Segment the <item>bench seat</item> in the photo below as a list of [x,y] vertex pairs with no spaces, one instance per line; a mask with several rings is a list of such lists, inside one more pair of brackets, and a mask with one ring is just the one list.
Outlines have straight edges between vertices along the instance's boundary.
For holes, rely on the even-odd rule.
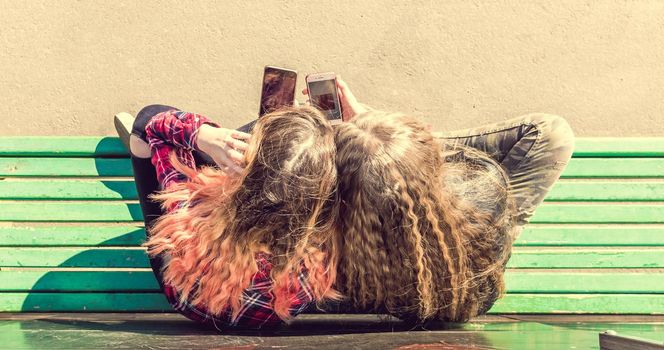
[[[127,152],[116,137],[0,137],[0,312],[172,312],[154,279],[141,243],[145,237]],[[507,294],[489,311],[494,314],[624,314],[664,315],[664,138],[579,138],[572,161],[517,241],[506,274]]]

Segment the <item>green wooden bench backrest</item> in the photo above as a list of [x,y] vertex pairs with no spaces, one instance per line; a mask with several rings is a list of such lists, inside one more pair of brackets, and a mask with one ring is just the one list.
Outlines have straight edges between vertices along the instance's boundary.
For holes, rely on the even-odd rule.
[[[0,312],[31,311],[171,311],[158,288],[140,244],[145,237],[127,152],[116,137],[0,137]],[[516,243],[506,276],[508,293],[492,308],[491,313],[589,313],[664,314],[664,152],[664,138],[580,138],[574,156],[563,175]]]

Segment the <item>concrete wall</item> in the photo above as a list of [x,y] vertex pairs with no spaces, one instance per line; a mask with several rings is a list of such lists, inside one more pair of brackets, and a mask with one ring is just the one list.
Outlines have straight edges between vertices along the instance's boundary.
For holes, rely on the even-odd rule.
[[142,105],[161,102],[209,116],[232,127],[251,120],[257,113],[262,67],[268,63],[297,69],[301,74],[298,90],[306,73],[331,70],[342,74],[361,101],[378,108],[415,114],[440,129],[464,128],[537,110],[566,116],[579,136],[619,136],[662,135],[664,108],[664,1],[568,1],[550,0],[528,1],[293,1],[90,1],[22,1],[0,0],[0,51],[0,102],[5,112],[0,135],[113,135],[112,116],[119,111],[137,112]]

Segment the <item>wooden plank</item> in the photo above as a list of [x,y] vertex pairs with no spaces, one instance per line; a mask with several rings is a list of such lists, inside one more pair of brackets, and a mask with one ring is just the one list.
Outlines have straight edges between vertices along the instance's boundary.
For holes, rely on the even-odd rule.
[[[18,201],[14,202],[0,202],[0,221],[60,221],[91,222],[95,221],[106,222],[119,222],[138,221],[142,220],[142,214],[138,204],[100,201],[96,202],[50,202],[28,201]],[[530,223],[664,223],[664,204],[568,204],[546,203],[539,207],[532,218]]]
[[0,177],[23,176],[29,177],[44,176],[65,176],[69,177],[90,176],[104,176],[108,177],[117,176],[133,176],[131,161],[125,158],[0,158]]
[[36,202],[19,201],[15,202],[0,202],[0,221],[37,221],[60,222],[66,221],[85,222],[97,221],[102,222],[129,222],[142,220],[142,213],[139,204],[133,203],[94,202],[86,203],[77,202],[69,203],[47,202]]
[[0,181],[0,199],[17,200],[55,200],[59,199],[72,200],[137,200],[137,194],[134,181],[102,181],[68,180],[26,181],[15,181],[8,180],[4,181]]
[[[567,314],[664,314],[664,296],[650,294],[646,295],[640,294],[507,294],[504,298],[500,299],[489,312],[493,314],[500,313],[544,313]],[[0,293],[0,312],[134,312],[173,312],[162,293],[11,293]]]
[[160,312],[164,311],[173,312],[171,308],[163,294],[159,293],[0,293],[0,312],[63,312],[67,311],[84,312],[142,312],[151,311]]
[[[0,181],[0,199],[39,199],[98,200],[105,199],[112,200],[116,199],[133,200],[137,199],[136,187],[133,181],[105,181],[83,180],[56,180],[12,181],[10,177],[7,181]],[[578,181],[562,180],[555,184],[551,191],[546,197],[545,201],[664,201],[664,181]]]
[[[128,156],[127,152],[118,137],[100,136],[2,136],[0,140],[0,157],[12,156]],[[664,157],[664,138],[658,137],[578,137],[575,142],[574,157]]]
[[606,272],[599,270],[588,270],[581,272],[573,270],[551,270],[547,271],[529,270],[506,270],[505,279],[508,293],[570,293],[574,294],[589,293],[608,293],[641,294],[664,293],[664,273],[660,270],[656,272],[640,272],[613,270]]
[[664,177],[664,158],[572,158],[560,178],[660,178]]
[[88,291],[106,291],[159,292],[159,286],[152,271],[77,271],[55,270],[14,270],[0,271],[0,291],[41,291],[75,292]]
[[[0,176],[132,176],[130,160],[125,158],[0,158]],[[573,158],[561,176],[563,178],[664,178],[664,158]]]
[[660,268],[664,267],[664,249],[658,248],[608,248],[604,249],[598,248],[591,249],[587,248],[544,248],[526,247],[514,249],[507,266],[511,268],[545,269],[558,268]]
[[566,204],[550,203],[541,205],[536,211],[531,219],[531,223],[664,223],[664,205],[658,204]]
[[586,138],[576,138],[575,142],[574,157],[664,157],[664,138],[658,137],[588,137]]
[[[518,246],[664,246],[664,225],[627,225],[623,224],[609,225],[547,225],[531,224],[527,226],[513,245]],[[61,246],[138,246],[145,240],[145,233],[143,228],[135,225],[101,226],[97,224],[85,224],[80,226],[56,226],[40,227],[30,226],[8,227],[0,227],[0,246],[30,246],[34,247]]]
[[664,295],[649,294],[535,294],[508,294],[502,299],[498,300],[489,313],[542,313],[565,314],[584,314],[588,313],[611,314],[648,314],[659,315],[664,314]]
[[[608,272],[589,270],[581,272],[573,270],[552,270],[548,271],[528,270],[518,270],[508,269],[505,276],[508,293],[572,293],[576,294],[595,293],[647,294],[664,293],[664,272],[639,272],[615,270]],[[88,292],[131,291],[135,292],[158,291],[159,287],[151,270],[147,271],[87,271],[53,270],[49,269],[27,270],[20,269],[0,271],[0,291],[7,292],[47,291],[70,292]]]
[[664,182],[660,181],[579,181],[561,180],[555,184],[545,199],[545,201],[664,201]]
[[[514,268],[537,269],[564,268],[664,268],[664,248],[605,248],[585,249],[573,247],[569,248],[536,248],[524,247],[514,249],[507,267]],[[72,247],[52,248],[27,248],[5,247],[0,249],[0,266],[11,267],[149,267],[147,257],[142,248],[76,248]]]
[[111,226],[89,225],[82,226],[59,226],[37,227],[32,226],[14,227],[0,227],[0,246],[32,246],[36,247],[45,246],[136,246],[141,244],[145,239],[145,231],[143,227],[132,225]]
[[149,267],[148,258],[143,248],[126,248],[122,249],[94,248],[90,249],[82,248],[0,248],[0,266],[7,267]]
[[92,136],[77,136],[73,137],[63,136],[4,136],[0,138],[0,157],[77,157],[128,157],[128,153],[118,137]]
[[664,226],[658,225],[627,225],[623,224],[609,225],[547,225],[529,224],[524,229],[522,233],[514,243],[515,246],[664,246]]

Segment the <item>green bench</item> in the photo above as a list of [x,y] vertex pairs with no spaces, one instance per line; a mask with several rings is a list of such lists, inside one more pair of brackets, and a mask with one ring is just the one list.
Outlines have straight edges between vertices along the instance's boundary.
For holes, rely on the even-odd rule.
[[[132,170],[126,151],[116,137],[0,137],[0,312],[150,312],[171,311],[157,285],[140,244],[144,238],[141,214],[131,176]],[[507,295],[492,308],[491,313],[508,314],[664,314],[664,142],[664,138],[579,138],[572,160],[562,177],[516,242],[506,275]]]

